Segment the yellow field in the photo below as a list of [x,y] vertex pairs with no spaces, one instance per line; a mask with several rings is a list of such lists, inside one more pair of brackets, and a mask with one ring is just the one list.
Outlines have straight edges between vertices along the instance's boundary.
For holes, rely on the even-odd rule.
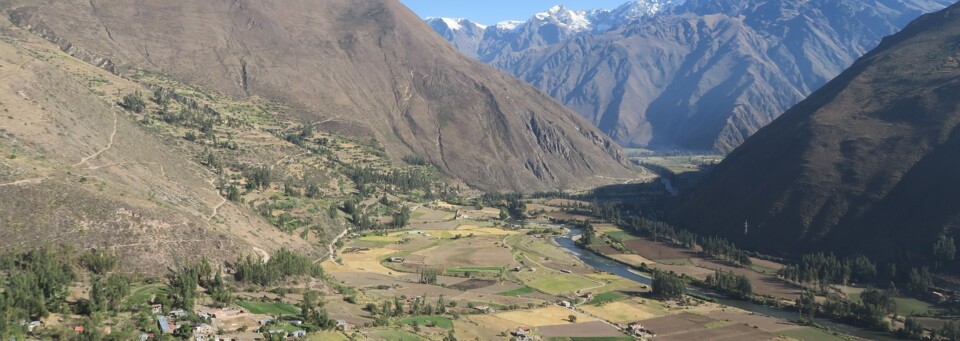
[[477,235],[513,235],[519,232],[513,231],[508,231],[503,229],[490,227],[481,227],[473,225],[460,225],[455,231],[467,231],[467,233],[473,233]]
[[533,327],[532,325],[527,324],[522,321],[511,321],[492,315],[467,315],[470,320],[473,321],[484,328],[498,331],[513,330],[520,326]]
[[649,265],[653,265],[657,263],[643,257],[639,255],[633,254],[618,254],[616,255],[610,255],[610,257],[614,259],[631,265],[638,266],[642,263]]
[[612,302],[601,306],[597,306],[586,304],[578,307],[589,313],[612,322],[630,322],[648,319],[664,315],[664,313],[653,308],[644,306],[638,304],[634,305],[627,302]]
[[495,316],[508,321],[514,321],[514,324],[519,323],[533,327],[570,323],[568,318],[571,314],[577,317],[577,323],[597,321],[597,320],[589,316],[557,306],[551,306],[544,308],[521,311],[513,311],[495,314]]
[[354,272],[358,272],[358,270],[338,264],[338,263],[328,260],[325,261],[320,264],[324,270],[324,272],[329,273],[339,273]]
[[379,258],[397,252],[394,250],[383,248],[377,248],[359,253],[342,254],[341,257],[345,266],[361,271],[383,274],[390,274],[394,271],[380,264]]
[[398,242],[403,239],[402,238],[395,236],[365,236],[358,239],[362,241],[375,242],[382,242],[393,243]]

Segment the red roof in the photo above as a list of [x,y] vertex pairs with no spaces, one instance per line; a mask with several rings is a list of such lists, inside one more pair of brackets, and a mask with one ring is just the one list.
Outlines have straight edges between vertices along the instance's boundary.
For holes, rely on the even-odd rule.
[[83,325],[77,325],[79,326],[75,326],[74,331],[78,333],[80,333],[84,332],[85,329]]

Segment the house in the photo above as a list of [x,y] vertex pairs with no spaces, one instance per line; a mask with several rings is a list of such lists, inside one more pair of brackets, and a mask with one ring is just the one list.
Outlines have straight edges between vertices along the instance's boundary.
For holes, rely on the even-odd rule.
[[572,307],[572,304],[568,301],[560,301],[559,304],[560,306],[568,308]]
[[74,332],[79,333],[83,333],[85,329],[86,328],[82,325],[78,325],[73,328]]
[[216,331],[210,324],[202,323],[204,324],[197,325],[194,329],[194,337],[199,340],[205,340],[210,338],[216,335]]
[[154,314],[161,314],[162,312],[162,304],[152,304],[151,307],[151,312]]
[[175,324],[171,323],[168,318],[164,316],[161,316],[157,318],[158,327],[163,334],[171,334],[177,329]]
[[519,338],[523,338],[527,337],[531,330],[529,327],[518,327],[516,331],[514,332],[514,336],[516,336]]
[[295,338],[300,338],[305,337],[305,336],[307,332],[304,330],[297,330],[292,332],[291,332],[289,336]]
[[474,308],[476,310],[483,313],[489,313],[487,314],[495,313],[495,310],[488,306],[484,305],[485,306],[478,306]]
[[33,332],[36,328],[42,324],[42,322],[40,321],[32,321],[28,323],[27,326],[29,332]]
[[266,325],[275,321],[275,319],[273,318],[265,318],[257,321],[260,326]]
[[141,333],[138,339],[138,341],[147,341],[149,339],[149,335],[146,333]]
[[516,266],[513,270],[515,272],[521,272],[522,268],[520,266]]
[[189,313],[183,310],[172,310],[174,311],[170,311],[169,315],[173,318],[177,319],[178,318],[183,318],[188,316],[190,314]]
[[582,295],[581,296],[581,297],[587,300],[592,300],[594,298],[594,294],[592,292],[588,292]]
[[289,322],[291,323],[289,324],[293,325],[298,326],[303,324],[303,321],[299,320],[293,320]]
[[456,213],[455,219],[457,220],[461,220],[468,219],[470,218],[466,215],[466,212],[462,210],[458,210]]
[[342,319],[338,319],[337,321],[336,319],[336,329],[346,332],[354,328],[353,324]]
[[398,257],[394,256],[389,258],[389,261],[393,263],[402,263],[404,262],[404,258],[402,257]]

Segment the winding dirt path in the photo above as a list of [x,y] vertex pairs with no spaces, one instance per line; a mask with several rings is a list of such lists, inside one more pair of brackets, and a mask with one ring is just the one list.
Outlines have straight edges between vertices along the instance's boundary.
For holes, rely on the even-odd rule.
[[117,131],[118,125],[118,115],[116,111],[117,110],[113,110],[114,121],[114,125],[113,130],[110,136],[109,141],[106,147],[89,156],[86,157],[76,164],[73,165],[73,167],[77,167],[88,162],[90,160],[97,157],[106,151],[112,148]]
[[335,254],[335,249],[337,242],[347,234],[350,230],[351,229],[347,228],[343,231],[330,242],[328,246],[328,253],[323,259],[322,257],[321,261],[328,259],[332,261]]
[[213,211],[210,216],[206,219],[208,222],[218,215],[219,209],[226,204],[228,200],[225,198],[220,197],[222,198],[222,202],[218,204],[218,205],[214,207]]
[[255,252],[261,255],[261,260],[265,263],[269,262],[270,258],[271,258],[269,254],[264,250],[257,247],[252,247]]
[[12,182],[8,183],[0,184],[0,187],[15,186],[25,185],[30,184],[40,184],[46,178],[32,178],[30,179],[26,179]]

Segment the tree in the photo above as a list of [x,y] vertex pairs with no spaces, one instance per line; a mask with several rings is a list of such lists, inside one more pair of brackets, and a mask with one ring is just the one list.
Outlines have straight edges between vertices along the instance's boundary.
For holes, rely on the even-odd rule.
[[936,263],[936,267],[939,268],[944,264],[946,264],[954,260],[956,252],[956,249],[954,239],[945,234],[941,234],[935,243],[933,249],[934,258]]
[[682,297],[685,292],[685,284],[683,280],[674,274],[661,271],[656,271],[654,274],[653,284],[652,282],[654,296],[655,295],[663,299],[677,299]]
[[815,294],[811,291],[803,290],[800,296],[797,300],[796,305],[799,311],[800,311],[801,317],[806,318],[807,321],[812,321],[815,315],[816,309],[816,303]]
[[943,325],[940,334],[949,340],[954,341],[960,341],[960,325],[955,321],[949,320]]
[[875,289],[867,289],[861,293],[861,304],[856,308],[857,315],[860,320],[873,327],[886,329],[887,325],[883,318],[895,310],[896,304],[893,298],[888,292]]
[[906,288],[907,292],[918,297],[923,297],[929,294],[929,290],[932,285],[932,277],[927,268],[923,266],[919,271],[915,268],[912,268],[908,276],[908,280]]
[[132,111],[139,114],[143,112],[146,107],[146,103],[141,96],[140,92],[136,90],[136,92],[125,95],[122,99],[120,105],[127,110]]
[[411,211],[409,207],[403,206],[400,211],[395,214],[394,217],[393,226],[396,228],[402,228],[406,226],[409,222],[411,215]]
[[913,317],[909,315],[905,320],[903,328],[898,333],[908,338],[913,339],[919,339],[923,336],[924,329],[920,322]]
[[568,321],[572,323],[576,323],[577,319],[577,316],[572,314],[568,316]]
[[123,298],[129,294],[129,289],[130,285],[129,281],[125,276],[114,274],[104,278],[98,278],[94,280],[91,292],[91,298],[95,311],[105,311],[103,310],[117,311]]
[[117,258],[113,255],[106,252],[100,249],[91,249],[83,254],[80,259],[82,265],[83,265],[90,271],[98,275],[102,275],[113,270],[116,266],[118,262]]

